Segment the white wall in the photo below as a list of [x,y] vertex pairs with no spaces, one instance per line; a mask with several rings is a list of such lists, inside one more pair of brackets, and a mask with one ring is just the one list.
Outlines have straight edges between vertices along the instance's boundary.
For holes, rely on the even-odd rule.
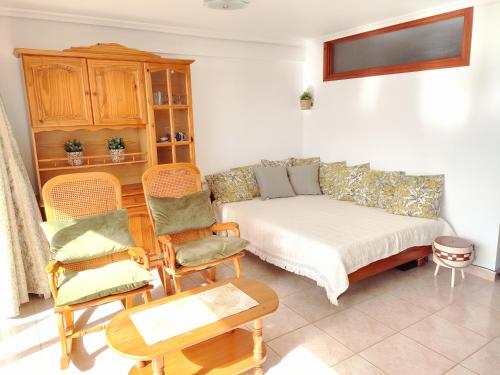
[[315,95],[315,103],[312,111],[304,114],[304,155],[319,155],[325,161],[346,160],[350,163],[371,162],[373,169],[403,170],[410,174],[433,174],[444,173],[446,177],[443,214],[459,234],[474,241],[478,250],[475,264],[494,270],[500,268],[497,250],[499,243],[500,187],[500,44],[497,39],[500,33],[500,3],[475,7],[473,32],[471,66],[465,67],[327,82],[322,82],[322,47],[319,43],[308,48],[304,87],[311,86]]
[[131,47],[179,58],[192,58],[196,60],[192,67],[192,77],[197,163],[204,174],[258,161],[262,158],[281,158],[300,154],[302,146],[301,132],[302,120],[296,97],[300,94],[303,68],[304,52],[302,48],[180,36],[161,33],[14,18],[0,17],[0,93],[3,99],[26,165],[34,181],[28,119],[26,109],[20,62],[11,52],[17,47],[60,50],[72,46],[90,45],[99,42],[116,42]]

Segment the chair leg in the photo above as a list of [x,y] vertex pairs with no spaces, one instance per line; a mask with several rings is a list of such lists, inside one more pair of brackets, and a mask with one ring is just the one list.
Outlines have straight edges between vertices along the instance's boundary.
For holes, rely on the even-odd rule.
[[174,293],[176,294],[181,292],[181,288],[180,277],[176,275],[173,275],[172,277],[174,285]]
[[61,349],[62,353],[60,361],[60,365],[61,371],[69,367],[70,357],[70,347],[68,347],[68,343],[65,324],[64,313],[57,313],[58,327],[60,339]]
[[125,309],[129,309],[129,308],[133,307],[133,296],[127,296],[125,300],[126,304],[125,305]]
[[145,304],[150,302],[152,301],[152,297],[150,291],[148,290],[143,293],[143,299]]
[[241,277],[242,269],[241,261],[239,257],[235,257],[234,259],[233,257],[235,272],[236,278],[240,278]]
[[74,332],[74,325],[73,312],[72,311],[64,313],[64,316],[66,324],[66,331],[68,335],[72,335]]
[[217,271],[216,266],[212,266],[214,267],[210,268],[209,273],[210,280],[213,282],[217,281],[216,280]]
[[158,272],[162,274],[163,275],[162,279],[162,283],[164,288],[165,295],[168,296],[173,294],[172,286],[171,281],[172,277],[166,272],[164,266],[160,266],[162,267],[158,267]]

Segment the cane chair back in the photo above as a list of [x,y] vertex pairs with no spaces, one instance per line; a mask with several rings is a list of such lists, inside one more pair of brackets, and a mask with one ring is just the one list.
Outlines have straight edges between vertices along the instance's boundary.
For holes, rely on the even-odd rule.
[[111,211],[121,209],[121,185],[118,179],[110,174],[102,172],[84,173],[68,174],[54,177],[45,184],[42,190],[42,194],[44,203],[46,216],[48,221],[73,219],[102,214]]
[[[150,168],[144,173],[142,178],[144,193],[147,196],[160,197],[179,197],[201,191],[202,189],[200,174],[199,170],[195,165],[188,163],[177,163],[173,164],[167,164],[154,166]],[[213,233],[207,228],[205,229],[192,230],[171,234],[172,243],[180,243],[200,239],[208,236]],[[154,225],[154,219],[148,204],[148,210],[151,221]]]

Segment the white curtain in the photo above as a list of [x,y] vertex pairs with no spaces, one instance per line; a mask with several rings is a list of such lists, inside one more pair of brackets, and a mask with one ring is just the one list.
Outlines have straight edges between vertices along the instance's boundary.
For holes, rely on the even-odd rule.
[[50,295],[47,275],[44,270],[49,258],[49,250],[40,228],[41,216],[32,187],[23,163],[6,114],[3,102],[0,96],[0,288],[1,292],[0,317],[12,317],[18,315],[20,304],[28,302],[28,293],[43,294],[47,299]]

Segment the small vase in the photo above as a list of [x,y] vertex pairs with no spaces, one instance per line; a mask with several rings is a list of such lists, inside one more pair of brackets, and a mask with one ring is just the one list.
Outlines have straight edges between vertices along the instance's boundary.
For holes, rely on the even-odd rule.
[[302,110],[310,110],[312,106],[312,101],[311,99],[308,99],[304,100],[300,100],[300,105]]
[[81,151],[79,152],[67,152],[67,161],[70,166],[79,166],[83,164],[83,152]]
[[125,154],[124,156],[125,150],[126,149],[116,149],[112,150],[109,150],[111,158],[111,161],[114,163],[119,163],[124,161],[125,159]]

